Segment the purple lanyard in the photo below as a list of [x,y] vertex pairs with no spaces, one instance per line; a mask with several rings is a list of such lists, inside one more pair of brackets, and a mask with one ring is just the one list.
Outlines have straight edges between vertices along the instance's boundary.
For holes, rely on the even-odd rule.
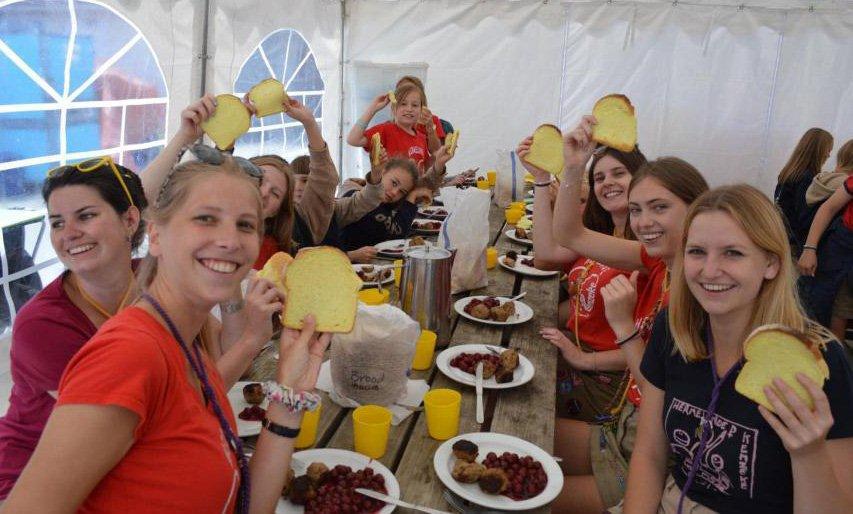
[[173,322],[161,305],[148,293],[143,293],[142,298],[149,302],[164,320],[173,336],[177,341],[200,383],[205,400],[210,403],[217,417],[221,429],[226,439],[234,451],[237,457],[241,479],[238,501],[238,511],[242,514],[248,513],[250,490],[248,460],[244,453],[241,440],[234,433],[220,406],[207,376],[200,351],[197,344],[192,345],[196,357],[194,359]]
[[697,450],[693,456],[690,470],[680,495],[676,514],[682,514],[683,502],[690,487],[694,480],[703,457],[711,434],[721,387],[741,366],[741,360],[731,367],[721,380],[718,376],[714,355],[714,342],[709,323],[706,329],[707,346],[714,385],[710,401],[700,422],[699,431],[700,440]]

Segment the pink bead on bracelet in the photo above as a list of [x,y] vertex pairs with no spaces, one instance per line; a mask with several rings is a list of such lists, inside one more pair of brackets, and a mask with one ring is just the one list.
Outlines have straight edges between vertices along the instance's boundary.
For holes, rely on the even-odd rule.
[[263,390],[267,399],[273,403],[277,403],[282,405],[292,412],[313,411],[319,406],[321,399],[319,395],[309,392],[296,392],[290,388],[273,381],[267,381],[262,384]]

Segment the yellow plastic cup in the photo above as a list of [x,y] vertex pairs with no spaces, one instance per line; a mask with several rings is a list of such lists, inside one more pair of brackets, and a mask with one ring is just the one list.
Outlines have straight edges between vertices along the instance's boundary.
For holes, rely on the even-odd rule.
[[415,354],[412,363],[412,369],[417,370],[426,370],[431,366],[437,338],[437,334],[435,332],[428,330],[422,330],[416,344]]
[[526,205],[524,201],[518,201],[514,202],[512,202],[511,201],[509,209],[510,208],[516,209],[524,211]]
[[476,182],[477,188],[483,190],[489,190],[491,185],[488,180],[477,180]]
[[487,173],[487,178],[490,185],[490,186],[494,186],[496,183],[496,170],[488,170]]
[[524,212],[525,211],[513,208],[505,209],[505,218],[508,224],[516,224],[520,218],[524,215]]
[[381,305],[388,302],[390,298],[390,291],[387,289],[380,290],[375,288],[365,289],[358,292],[358,298],[364,303],[368,305]]
[[366,405],[357,408],[353,411],[354,445],[355,451],[374,459],[378,459],[385,455],[390,428],[392,415],[389,409],[376,405]]
[[486,259],[487,269],[493,269],[497,264],[498,253],[496,247],[488,247],[486,250]]
[[299,434],[295,440],[294,444],[297,449],[301,449],[313,446],[316,440],[317,433],[322,407],[320,403],[314,411],[304,411]]
[[401,279],[402,268],[404,264],[403,259],[393,260],[394,268],[394,282],[395,286],[399,287]]
[[424,397],[424,404],[425,408],[428,432],[433,439],[440,440],[446,440],[457,435],[458,431],[461,403],[461,394],[455,390],[449,389],[434,389],[427,392]]

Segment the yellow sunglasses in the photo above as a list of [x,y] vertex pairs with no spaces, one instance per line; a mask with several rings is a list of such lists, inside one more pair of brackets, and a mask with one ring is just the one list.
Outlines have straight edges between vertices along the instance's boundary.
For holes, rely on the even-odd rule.
[[47,172],[47,177],[53,177],[56,173],[69,169],[75,169],[81,173],[86,173],[94,171],[101,168],[105,165],[109,166],[123,189],[131,206],[136,207],[131,194],[123,178],[111,156],[105,156],[82,161],[78,163],[60,166],[52,169]]

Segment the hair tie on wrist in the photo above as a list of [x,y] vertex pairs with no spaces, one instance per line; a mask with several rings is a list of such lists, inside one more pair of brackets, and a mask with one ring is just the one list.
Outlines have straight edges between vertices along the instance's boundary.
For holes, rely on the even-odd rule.
[[639,335],[640,331],[641,330],[637,329],[635,331],[628,336],[622,339],[615,341],[616,345],[621,347],[624,344],[633,339]]
[[536,187],[548,187],[550,186],[552,182],[550,181],[546,182],[534,182],[533,186],[534,185]]

